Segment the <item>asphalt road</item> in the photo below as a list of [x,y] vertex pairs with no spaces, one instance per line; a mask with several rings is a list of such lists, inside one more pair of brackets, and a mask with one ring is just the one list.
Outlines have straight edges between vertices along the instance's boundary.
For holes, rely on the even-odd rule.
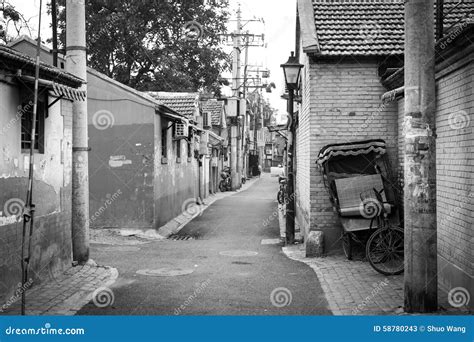
[[[220,200],[216,202],[181,230],[180,236],[194,236],[194,240],[177,241],[165,240],[139,245],[137,250],[116,246],[92,245],[92,258],[98,263],[117,267],[121,276],[111,288],[114,298],[112,305],[97,307],[92,301],[80,311],[78,315],[328,315],[327,303],[315,273],[307,265],[289,259],[281,252],[281,244],[262,245],[262,239],[279,239],[278,219],[268,220],[277,210],[276,195],[278,184],[277,179],[266,175],[246,190]],[[161,277],[137,274],[137,270],[155,270],[164,268],[193,273],[182,275]],[[248,256],[234,256],[241,251],[250,252]]]

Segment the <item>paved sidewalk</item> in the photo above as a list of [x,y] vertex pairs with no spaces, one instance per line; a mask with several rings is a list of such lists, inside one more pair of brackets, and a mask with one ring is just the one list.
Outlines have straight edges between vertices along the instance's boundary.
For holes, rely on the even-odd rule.
[[[89,261],[86,265],[72,267],[58,277],[40,285],[34,287],[26,292],[26,315],[73,315],[91,300],[97,301],[99,304],[104,301],[113,300],[113,298],[109,298],[110,293],[107,288],[112,284],[118,276],[118,271],[114,268],[95,265],[94,261]],[[21,311],[21,301],[19,296],[11,299],[14,303],[3,312],[0,312],[0,315],[20,315]]]
[[[306,258],[304,244],[297,244],[292,246],[283,247],[283,252],[291,259],[299,261],[308,265],[315,271],[331,310],[334,315],[406,315],[403,309],[404,301],[404,275],[385,276],[375,271],[366,260],[347,260],[343,254],[337,255],[330,255],[320,258]],[[447,291],[440,287],[438,291],[438,304],[440,308],[434,315],[452,315],[469,314],[469,310],[465,307],[454,307],[449,303]],[[284,231],[286,220],[280,209],[279,222],[281,231]]]
[[347,260],[343,255],[337,256],[330,256],[322,258],[305,258],[305,252],[304,245],[296,245],[283,248],[284,253],[291,259],[303,262],[311,267],[317,275],[329,304],[329,309],[336,315],[374,315],[395,314],[402,313],[401,308],[403,304],[403,275],[391,276],[385,276],[373,270],[367,262],[354,260]]

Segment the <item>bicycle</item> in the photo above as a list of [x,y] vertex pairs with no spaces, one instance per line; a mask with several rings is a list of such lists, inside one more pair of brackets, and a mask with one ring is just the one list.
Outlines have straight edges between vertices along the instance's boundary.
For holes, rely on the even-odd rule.
[[286,195],[286,177],[279,177],[279,183],[280,185],[279,190],[277,196],[277,200],[280,205],[284,204]]
[[388,214],[381,195],[383,188],[380,192],[373,188],[372,190],[375,196],[375,205],[378,209],[378,213],[376,217],[377,225],[378,229],[370,236],[366,244],[366,256],[371,266],[380,273],[386,275],[394,275],[401,274],[404,270],[404,231],[399,227],[393,226],[388,219]]

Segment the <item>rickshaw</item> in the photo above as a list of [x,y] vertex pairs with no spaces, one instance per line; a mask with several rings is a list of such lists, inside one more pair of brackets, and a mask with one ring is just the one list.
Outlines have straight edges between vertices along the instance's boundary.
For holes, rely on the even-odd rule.
[[341,237],[344,254],[351,261],[354,249],[358,245],[364,246],[365,256],[375,270],[385,275],[402,274],[404,265],[403,254],[403,229],[399,227],[400,223],[397,204],[400,203],[397,190],[387,154],[385,141],[381,139],[368,140],[334,144],[324,146],[318,154],[317,163],[322,173],[323,181],[333,207],[338,214],[343,228]]

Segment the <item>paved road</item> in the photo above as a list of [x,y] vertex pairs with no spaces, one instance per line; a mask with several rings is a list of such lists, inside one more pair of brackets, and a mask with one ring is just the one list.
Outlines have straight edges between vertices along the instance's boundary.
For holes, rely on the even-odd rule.
[[[248,189],[217,201],[181,231],[180,235],[196,236],[197,240],[179,241],[166,240],[140,245],[138,251],[120,251],[123,246],[104,249],[104,245],[93,245],[92,257],[96,262],[117,267],[120,274],[118,281],[112,287],[114,304],[100,309],[91,302],[78,313],[90,315],[223,315],[330,315],[321,287],[314,272],[305,264],[288,259],[281,251],[281,245],[261,245],[262,239],[279,239],[278,218],[264,222],[276,212],[277,179],[266,175]],[[194,272],[186,275],[163,277],[149,276],[137,274],[137,270],[168,268]],[[257,252],[250,256],[220,255],[231,254],[236,251]],[[284,287],[278,296],[271,297],[273,290]]]

